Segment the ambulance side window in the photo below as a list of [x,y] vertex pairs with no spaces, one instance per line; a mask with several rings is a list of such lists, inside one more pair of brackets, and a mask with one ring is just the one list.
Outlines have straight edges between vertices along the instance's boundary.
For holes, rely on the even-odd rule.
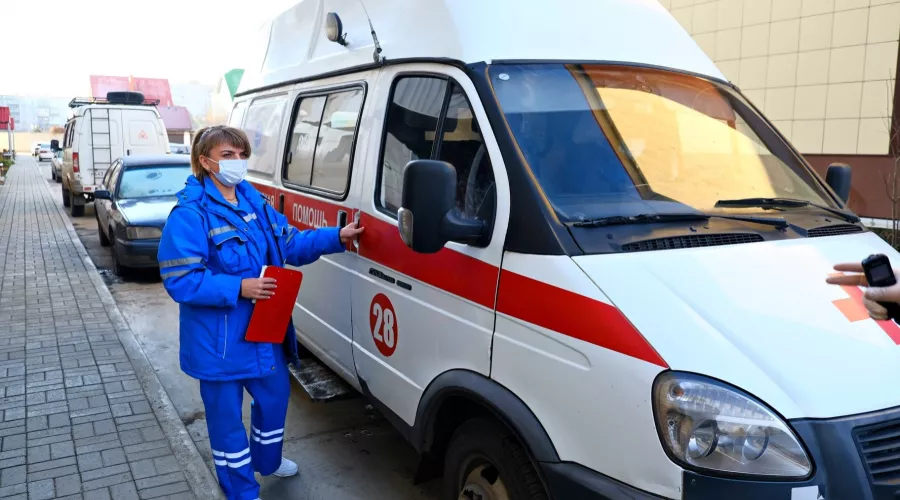
[[301,96],[295,108],[293,128],[284,161],[286,166],[283,173],[283,179],[286,184],[306,190],[313,190],[334,198],[345,197],[349,183],[356,132],[365,94],[363,87],[336,91],[323,95]]
[[487,194],[494,186],[494,178],[490,159],[471,106],[462,88],[454,82],[442,130],[442,139],[438,146],[438,159],[454,166],[457,171],[457,208],[464,217],[472,219],[477,217]]
[[379,207],[395,218],[401,202],[402,174],[404,168],[411,160],[432,158],[435,135],[447,87],[447,80],[443,78],[429,77],[403,77],[395,82],[386,121],[380,179],[376,188],[376,197]]
[[[454,166],[457,171],[457,207],[464,218],[490,217],[481,209],[487,195],[494,186],[492,166],[471,106],[462,88],[456,83],[444,77],[400,77],[395,83],[387,116],[380,177],[376,190],[377,205],[386,213],[395,217],[400,206],[402,190],[402,171],[408,162],[418,159],[438,159]],[[435,141],[439,129],[440,137]]]

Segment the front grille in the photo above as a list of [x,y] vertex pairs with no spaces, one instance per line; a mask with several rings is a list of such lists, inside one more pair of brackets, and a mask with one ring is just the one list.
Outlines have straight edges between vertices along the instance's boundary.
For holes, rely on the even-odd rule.
[[863,228],[857,225],[849,224],[837,224],[835,225],[825,226],[817,228],[811,229],[807,232],[807,237],[820,237],[842,235],[864,232]]
[[876,485],[900,485],[900,421],[893,421],[872,426],[860,428],[855,431],[856,440],[861,452],[871,482]]
[[762,236],[752,233],[729,233],[725,234],[696,235],[672,237],[653,239],[630,243],[622,246],[622,251],[627,252],[635,252],[676,249],[707,247],[730,245],[758,242],[763,240]]

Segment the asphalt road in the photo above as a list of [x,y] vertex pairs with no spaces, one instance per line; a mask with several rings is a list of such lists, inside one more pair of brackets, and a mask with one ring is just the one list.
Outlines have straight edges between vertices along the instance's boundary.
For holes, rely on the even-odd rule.
[[[300,464],[300,475],[289,479],[262,479],[262,497],[270,499],[303,500],[438,499],[438,481],[416,486],[412,481],[418,457],[412,448],[362,397],[325,403],[312,402],[300,386],[295,383],[286,425],[284,455]],[[79,236],[107,285],[201,453],[213,467],[207,436],[205,416],[197,381],[181,373],[178,363],[178,308],[162,287],[157,270],[133,273],[125,282],[110,271],[111,257],[109,249],[100,246],[96,219],[92,204],[88,204],[83,217],[69,217]],[[50,180],[50,162],[38,164],[29,156],[19,155],[16,168],[39,168],[62,202],[60,185]],[[244,404],[245,421],[249,427],[249,395]]]

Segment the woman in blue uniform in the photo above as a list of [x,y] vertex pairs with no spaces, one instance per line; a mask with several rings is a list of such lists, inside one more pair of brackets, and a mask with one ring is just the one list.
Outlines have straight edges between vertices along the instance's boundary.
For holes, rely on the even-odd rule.
[[[258,500],[260,489],[253,472],[284,477],[298,473],[298,465],[281,456],[284,427],[290,390],[287,362],[299,363],[292,324],[281,344],[246,342],[244,338],[253,308],[252,300],[265,300],[278,291],[274,279],[259,278],[263,265],[300,266],[316,261],[320,256],[344,251],[344,245],[363,231],[355,226],[298,231],[244,179],[251,148],[245,132],[231,127],[217,126],[200,130],[193,140],[191,158],[192,172],[163,230],[158,257],[163,286],[180,307],[180,362],[183,372],[200,381],[200,391],[205,408],[210,443],[220,485],[229,500]],[[242,421],[242,401],[245,388],[253,398],[250,436]]]

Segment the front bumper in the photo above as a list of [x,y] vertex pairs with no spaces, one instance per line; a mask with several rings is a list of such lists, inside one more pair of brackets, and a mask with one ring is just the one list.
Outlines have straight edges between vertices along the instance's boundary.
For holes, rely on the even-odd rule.
[[158,259],[157,257],[160,239],[148,240],[131,240],[117,239],[116,251],[118,252],[118,258],[121,265],[131,268],[151,268],[158,267]]

